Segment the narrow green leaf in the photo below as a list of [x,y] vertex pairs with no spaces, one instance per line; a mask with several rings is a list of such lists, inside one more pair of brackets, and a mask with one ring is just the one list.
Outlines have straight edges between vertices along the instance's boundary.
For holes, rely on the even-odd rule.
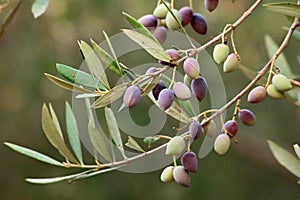
[[124,12],[123,13],[123,14],[126,18],[129,23],[139,32],[144,35],[148,37],[154,41],[158,44],[160,43],[158,41],[153,35],[145,26],[138,22],[138,20],[128,14]]
[[285,92],[285,94],[288,98],[290,101],[294,103],[294,105],[299,106],[300,106],[300,88],[296,86],[293,86],[292,89],[289,90]]
[[106,74],[105,73],[105,69],[104,69],[100,60],[93,49],[85,42],[83,41],[78,42],[78,43],[82,52],[84,56],[88,67],[92,75],[94,76],[102,83],[104,87],[108,89],[110,88],[109,85]]
[[49,74],[45,73],[43,74],[52,82],[58,86],[64,89],[70,90],[71,91],[75,91],[83,93],[94,93],[91,91],[78,86],[74,85],[74,84],[61,79]]
[[121,136],[117,122],[113,112],[111,108],[109,108],[105,107],[105,116],[109,132],[113,140],[117,147],[120,151],[124,158],[126,158],[122,141]]
[[56,128],[60,134],[62,139],[63,139],[63,135],[60,125],[59,121],[55,112],[53,108],[51,103],[49,103],[50,114],[51,114],[54,125],[55,123]]
[[94,79],[91,75],[87,73],[76,69],[66,65],[62,64],[56,64],[57,71],[65,78],[71,82],[74,83],[84,86],[94,88],[96,88],[104,91],[107,90],[101,83],[100,81]]
[[32,4],[31,11],[34,16],[34,18],[38,18],[40,16],[45,13],[49,5],[50,0],[34,0],[36,1]]
[[[245,65],[240,65],[239,68],[243,73],[243,74],[251,80],[253,80],[253,78],[257,76],[258,72],[258,70],[255,70],[249,67],[243,66]],[[267,79],[266,77],[262,77],[257,83],[257,85],[261,85],[266,83]]]
[[279,2],[281,3],[272,3],[264,4],[263,6],[267,9],[273,12],[289,16],[296,17],[300,18],[300,6],[295,3],[283,2]]
[[116,86],[102,96],[97,99],[92,105],[92,108],[96,108],[95,109],[104,107],[110,104],[118,99],[123,96],[124,91],[127,89],[128,85],[128,83],[124,83]]
[[50,157],[38,152],[21,146],[14,144],[6,142],[4,144],[6,145],[15,151],[16,151],[22,154],[35,159],[52,165],[64,167],[63,163],[60,162]]
[[[292,73],[291,68],[284,54],[282,52],[279,57],[276,59],[275,64],[280,70],[282,74],[283,74],[289,78],[293,78],[295,75]],[[265,38],[265,43],[270,60],[271,59],[279,47],[278,46],[272,38],[268,35],[266,35]]]
[[[2,37],[8,25],[9,25],[16,14],[18,10],[19,9],[21,4],[24,1],[19,0],[19,1],[14,2],[15,4],[11,6],[11,8],[7,15],[6,15],[4,19],[1,23],[0,32],[0,38]],[[8,3],[9,5],[9,2]]]
[[182,107],[189,117],[193,117],[196,116],[195,112],[190,102],[190,101],[187,100],[185,101],[178,100],[178,102],[180,106],[181,107]]
[[153,40],[146,36],[138,32],[133,30],[123,29],[122,31],[131,39],[138,44],[144,49],[151,55],[155,58],[161,60],[161,61],[170,62],[171,60],[170,56],[166,53],[162,46]]
[[128,140],[126,144],[125,145],[130,148],[137,151],[141,152],[145,152],[135,140],[130,136],[128,136]]
[[64,142],[64,141],[56,127],[51,116],[47,107],[44,103],[43,105],[42,112],[42,128],[46,136],[49,141],[59,152],[59,153],[67,159],[74,163],[75,163],[79,164],[75,157],[73,155],[68,148]]
[[295,152],[300,160],[300,148],[298,144],[294,144],[293,147],[295,151]]
[[95,52],[99,58],[110,70],[116,74],[116,75],[121,76],[124,74],[120,67],[118,62],[111,57],[107,52],[98,45],[95,41],[91,40],[91,43],[93,47]]
[[81,164],[83,164],[83,160],[82,156],[81,145],[79,135],[79,133],[75,116],[69,103],[67,101],[66,103],[66,127],[70,144],[77,158]]
[[294,156],[286,150],[272,141],[268,140],[268,144],[270,149],[271,149],[273,155],[279,163],[283,166],[293,174],[299,178],[300,178],[300,160]]

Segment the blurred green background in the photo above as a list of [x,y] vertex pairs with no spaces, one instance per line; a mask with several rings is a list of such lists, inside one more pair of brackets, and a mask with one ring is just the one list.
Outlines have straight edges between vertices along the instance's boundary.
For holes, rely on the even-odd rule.
[[[266,144],[266,139],[272,139],[292,152],[292,144],[300,142],[299,131],[300,109],[287,100],[276,101],[269,98],[257,105],[250,105],[243,102],[243,106],[251,109],[256,113],[257,119],[256,125],[252,127],[246,127],[241,125],[238,137],[239,141],[238,145],[232,145],[231,151],[227,155],[220,157],[213,152],[203,159],[199,160],[199,172],[193,175],[190,189],[181,187],[176,184],[162,184],[159,179],[160,171],[143,174],[130,174],[117,171],[74,183],[69,185],[65,182],[49,185],[35,185],[24,182],[25,177],[52,177],[69,174],[77,171],[53,167],[28,158],[14,152],[2,145],[4,141],[12,142],[41,151],[58,159],[62,159],[47,141],[41,130],[40,117],[42,102],[52,102],[60,119],[64,122],[64,100],[71,100],[71,93],[59,88],[51,83],[43,76],[44,72],[56,74],[55,63],[58,62],[73,66],[80,66],[82,60],[78,49],[77,40],[83,40],[87,41],[92,38],[99,42],[103,41],[102,31],[105,30],[110,36],[119,33],[120,28],[129,27],[128,23],[123,19],[121,11],[125,11],[136,17],[152,12],[157,1],[118,1],[90,0],[80,1],[70,0],[64,1],[52,0],[47,13],[35,21],[30,11],[32,1],[24,1],[15,17],[0,42],[0,125],[1,129],[0,142],[0,155],[1,160],[0,171],[0,200],[21,199],[25,200],[34,199],[144,199],[240,199],[248,200],[279,199],[300,199],[299,185],[296,184],[297,179],[275,162]],[[286,17],[268,12],[261,5],[245,23],[238,28],[235,33],[237,47],[245,65],[257,69],[265,64],[267,60],[267,55],[264,43],[264,35],[270,34],[279,44],[286,32],[281,28],[290,24]],[[203,8],[203,0],[194,0],[194,10],[202,13],[206,18],[209,25],[209,32],[205,37],[192,34],[193,38],[202,43],[221,32],[224,26],[236,20],[254,1],[237,0],[234,5],[228,1],[220,1],[220,6],[211,14]],[[224,76],[229,99],[249,82],[240,71]],[[292,66],[295,73],[299,74],[299,64],[296,59],[299,54],[299,46],[300,42],[293,39],[285,52]],[[188,0],[176,0],[176,8],[187,4]],[[210,54],[213,48],[208,48]]]

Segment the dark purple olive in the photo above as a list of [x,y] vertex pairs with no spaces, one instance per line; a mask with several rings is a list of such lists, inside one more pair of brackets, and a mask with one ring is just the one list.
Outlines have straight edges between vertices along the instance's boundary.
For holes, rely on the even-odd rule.
[[204,0],[204,6],[205,6],[207,10],[211,12],[217,8],[219,1],[217,0]]
[[197,98],[199,101],[203,101],[201,100],[207,95],[208,89],[207,83],[204,77],[200,76],[196,79],[192,80],[191,84],[191,88],[192,92]]
[[193,10],[189,7],[185,6],[187,7],[182,7],[179,11],[180,17],[181,15],[181,20],[182,26],[184,26],[188,25],[191,21],[193,16]]
[[139,22],[147,28],[149,29],[157,27],[157,18],[156,18],[151,14],[147,14],[149,15],[145,15],[138,19],[138,23]]
[[163,26],[159,26],[157,27],[156,27],[153,33],[154,36],[161,44],[165,42],[167,37],[167,29]]
[[177,50],[173,49],[167,49],[166,52],[170,57],[172,60],[177,60],[179,58],[179,54],[178,54]]
[[166,88],[165,82],[161,80],[157,83],[157,85],[152,89],[152,93],[155,99],[158,100],[159,93],[164,89]]
[[181,159],[181,163],[185,170],[189,171],[190,172],[196,173],[197,172],[198,164],[198,160],[197,156],[194,152],[190,151],[191,152],[187,152],[182,155]]
[[194,14],[191,21],[191,25],[194,30],[198,33],[202,35],[205,35],[207,31],[207,24],[205,19],[201,14],[197,13],[195,14]]

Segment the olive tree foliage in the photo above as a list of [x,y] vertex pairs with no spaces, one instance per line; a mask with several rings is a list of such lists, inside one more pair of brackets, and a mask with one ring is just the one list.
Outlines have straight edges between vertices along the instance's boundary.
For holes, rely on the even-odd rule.
[[[121,29],[122,33],[154,59],[158,61],[157,65],[148,67],[146,72],[141,73],[120,62],[116,53],[117,47],[113,45],[109,36],[103,31],[107,50],[91,39],[90,44],[83,41],[78,42],[88,72],[62,64],[56,64],[57,71],[64,79],[45,73],[46,77],[55,84],[65,89],[72,91],[74,96],[84,101],[86,121],[82,122],[78,118],[75,107],[66,102],[65,110],[66,134],[62,131],[60,123],[54,109],[51,104],[43,104],[41,118],[43,131],[49,141],[66,160],[60,161],[56,160],[46,155],[19,145],[6,142],[5,145],[22,154],[48,164],[66,168],[81,168],[83,172],[62,177],[48,178],[26,178],[29,183],[45,184],[66,181],[71,182],[101,174],[106,172],[125,169],[139,161],[160,153],[169,161],[156,168],[162,168],[160,180],[167,183],[174,181],[183,186],[189,187],[192,174],[197,172],[198,157],[204,157],[213,149],[217,154],[222,155],[228,153],[230,146],[237,142],[236,136],[240,124],[251,126],[256,123],[256,116],[251,110],[243,108],[243,104],[258,104],[268,96],[274,99],[281,99],[288,98],[296,105],[300,105],[300,88],[299,76],[293,73],[283,52],[291,39],[300,40],[300,33],[297,29],[300,25],[300,1],[262,4],[262,0],[257,0],[234,22],[220,28],[220,34],[213,37],[207,37],[207,42],[199,46],[193,41],[185,27],[190,24],[193,31],[205,37],[209,25],[203,15],[194,12],[193,5],[200,2],[187,1],[187,6],[180,8],[176,8],[176,1],[157,0],[157,5],[152,14],[139,17],[123,13],[124,18],[129,22],[133,29]],[[247,67],[238,51],[234,41],[234,32],[260,6],[264,7],[266,11],[276,12],[288,17],[291,23],[286,29],[286,34],[282,42],[278,45],[268,36],[264,37],[270,60],[257,72]],[[192,103],[195,99],[197,104],[201,104],[212,91],[206,76],[202,71],[201,54],[209,46],[214,46],[212,57],[216,65],[220,66],[222,73],[232,73],[237,70],[241,70],[250,81],[242,90],[237,91],[236,95],[222,106],[197,112]],[[140,104],[144,98],[149,98],[153,104],[159,108],[160,112],[173,118],[181,123],[181,127],[170,130],[170,134],[161,134],[149,135],[142,138],[124,134],[119,127],[118,112],[132,109]],[[297,157],[293,155],[272,141],[268,141],[268,145],[277,161],[300,179],[300,152],[298,144],[293,144]],[[189,44],[189,48],[184,49],[174,46],[166,50],[163,45],[167,36],[167,31],[175,30],[183,34]],[[93,149],[90,153],[94,157],[95,163],[91,164],[86,163],[82,153],[83,143],[79,123],[85,123],[88,140]],[[0,37],[18,10],[21,0],[0,5],[0,12],[9,8],[7,16],[1,24]],[[37,18],[46,12],[50,0],[34,0],[32,7],[33,16]],[[207,145],[197,154],[190,147],[202,136]],[[218,5],[219,0],[204,0],[203,6],[212,13]],[[103,113],[101,121],[105,121],[106,132],[104,134],[97,121],[97,111]],[[112,109],[112,104],[118,100],[122,102],[117,112]],[[233,106],[233,112],[227,120],[224,113]],[[122,80],[112,84],[111,73]],[[177,76],[178,71],[183,71],[183,78]],[[242,102],[243,96],[247,96],[247,102]]]

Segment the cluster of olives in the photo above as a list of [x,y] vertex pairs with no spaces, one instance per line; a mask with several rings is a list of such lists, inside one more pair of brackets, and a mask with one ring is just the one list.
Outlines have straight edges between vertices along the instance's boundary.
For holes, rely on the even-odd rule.
[[[157,101],[162,110],[167,110],[172,104],[176,98],[183,101],[188,100],[192,97],[192,94],[200,101],[207,95],[208,89],[207,83],[204,77],[200,76],[200,67],[198,62],[195,58],[189,57],[183,63],[183,68],[185,73],[185,77],[183,82],[177,81],[172,87],[172,89],[166,87],[165,82],[161,80],[157,85],[153,88],[152,93],[154,97]],[[171,58],[175,60],[178,58],[178,54],[176,50],[172,49],[167,51]]]
[[226,73],[232,72],[238,68],[241,62],[241,60],[240,56],[235,53],[233,53],[229,54],[230,51],[228,45],[221,43],[222,44],[217,44],[214,48],[213,53],[213,57],[216,63],[220,64],[223,63],[223,71]]
[[[178,30],[180,27],[180,21],[182,26],[186,26],[190,23],[193,29],[198,33],[204,35],[207,31],[207,24],[205,18],[201,14],[197,13],[194,14],[192,9],[189,7],[183,7],[179,10],[175,9],[170,9],[172,7],[168,1],[165,6],[163,3],[159,5],[154,9],[153,14],[148,14],[141,17],[138,21],[142,24],[148,29],[153,30],[153,34],[158,41],[162,43],[166,40],[167,34],[167,30]],[[210,10],[214,7],[211,2],[207,1],[206,5],[207,5]],[[174,18],[175,15],[177,19]],[[167,9],[166,5],[168,6]],[[171,10],[172,12],[168,11]]]
[[248,96],[248,102],[253,103],[258,103],[264,100],[267,94],[268,95],[274,99],[281,99],[286,97],[285,94],[285,93],[293,87],[290,81],[285,75],[281,74],[275,74],[272,78],[271,85],[270,83],[267,87],[259,86],[256,87],[251,90]]
[[[168,183],[174,181],[183,186],[188,187],[189,187],[190,183],[190,173],[195,173],[197,172],[198,164],[198,160],[197,156],[194,152],[190,151],[186,151],[181,157],[181,165],[169,166],[165,168],[162,172],[160,177],[162,182]],[[186,147],[185,142],[183,137],[179,136],[174,136],[167,144],[166,151],[166,155],[176,156],[182,153]]]
[[[220,155],[222,155],[226,153],[229,149],[231,141],[230,139],[234,137],[237,133],[239,128],[237,121],[233,120],[229,120],[225,122],[220,135],[218,135],[215,141],[214,146],[214,150]],[[244,125],[251,126],[255,124],[256,118],[253,112],[248,109],[239,109],[238,116],[239,119]]]

